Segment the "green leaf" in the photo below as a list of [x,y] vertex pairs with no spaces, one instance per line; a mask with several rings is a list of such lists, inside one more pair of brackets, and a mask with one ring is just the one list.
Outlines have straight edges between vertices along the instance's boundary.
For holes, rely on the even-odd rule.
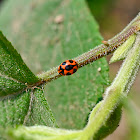
[[30,94],[29,92],[27,93],[24,92],[23,94],[20,94],[15,97],[11,98],[4,99],[0,101],[0,126],[3,127],[14,126],[19,124],[23,124],[24,120],[24,118],[26,115],[28,111],[30,99]]
[[134,35],[130,36],[128,40],[127,40],[120,46],[119,47],[113,54],[113,55],[110,60],[110,63],[113,63],[117,61],[125,59],[128,54],[128,53],[132,47],[136,37],[136,34],[132,34]]
[[37,125],[42,125],[53,126],[57,126],[54,118],[51,111],[49,106],[44,96],[43,90],[41,89],[37,89],[31,96],[30,104],[30,108],[27,115],[25,121],[24,119],[24,124],[28,126]]
[[14,126],[19,124],[23,124],[25,115],[27,114],[29,106],[30,99],[30,95],[28,91],[28,93],[24,92],[23,94],[20,94],[15,97],[11,98],[7,98],[0,101],[0,126],[3,127]]
[[[9,128],[3,133],[11,140],[20,140],[18,139],[26,140],[30,139],[31,140],[39,140],[37,139],[52,140],[87,140],[91,139],[88,132],[84,131],[87,129],[77,130],[67,130],[58,128],[54,128],[43,126],[39,126],[27,127],[21,126],[14,129]],[[115,110],[103,125],[100,129],[96,135],[96,136],[97,137],[93,138],[98,140],[103,138],[114,131],[118,125],[118,124],[120,120],[121,112],[121,107],[123,106],[120,106],[115,109]],[[99,109],[102,102],[100,102],[95,108],[90,115],[90,117],[88,123],[93,120],[93,116],[95,116],[98,110]],[[84,135],[84,139],[83,137]]]
[[30,126],[35,125],[43,125],[52,126],[56,126],[56,123],[51,111],[47,102],[44,96],[43,90],[39,89],[36,89],[33,94],[33,91],[27,92],[22,93],[14,96],[5,98],[0,101],[0,127],[16,126],[17,125],[22,124]]
[[[102,38],[99,32],[99,28],[96,22],[92,16],[86,4],[85,0],[52,0],[42,1],[22,0],[20,1],[16,0],[13,2],[7,2],[2,10],[0,18],[0,26],[4,32],[12,41],[21,54],[25,61],[32,70],[36,74],[42,71],[46,71],[55,66],[59,64],[67,59],[71,59],[87,51],[101,43]],[[47,85],[45,90],[47,99],[55,116],[60,127],[71,128],[82,128],[86,123],[88,115],[92,108],[102,97],[102,93],[104,92],[104,88],[108,83],[108,68],[106,60],[103,57],[101,60],[97,61],[92,64],[78,70],[74,75],[67,77],[63,77],[53,81]],[[7,17],[4,16],[9,13]],[[57,20],[61,19],[59,23]]]
[[38,81],[37,77],[32,73],[23,61],[21,57],[13,47],[9,41],[3,36],[2,32],[0,32],[0,96],[5,96],[9,94],[12,94],[16,92],[26,88],[27,87],[26,84],[32,84]]
[[[33,106],[31,106],[32,98],[31,90],[27,92],[23,91],[26,89],[27,91],[27,86],[34,83],[38,82],[39,80],[29,69],[23,61],[21,57],[14,48],[8,40],[3,36],[2,32],[0,32],[0,97],[0,127],[4,127],[13,126],[21,124],[27,124],[25,123],[26,119],[29,125],[41,124],[50,126],[54,126],[55,125],[55,121],[50,110],[46,100],[44,98],[43,92],[38,90],[34,93],[35,98],[34,98],[33,102],[34,102]],[[30,114],[30,107],[33,111],[31,113],[34,112],[33,116],[30,120],[27,115]],[[38,113],[38,118],[36,117],[37,115]],[[34,110],[36,111],[35,114],[34,111]]]

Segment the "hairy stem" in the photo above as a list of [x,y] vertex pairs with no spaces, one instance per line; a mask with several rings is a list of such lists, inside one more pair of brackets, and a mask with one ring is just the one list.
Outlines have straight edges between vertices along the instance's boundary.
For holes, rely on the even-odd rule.
[[85,137],[87,137],[86,133],[87,135],[88,133],[88,138],[94,138],[98,131],[111,114],[115,109],[121,102],[124,97],[126,97],[129,90],[135,78],[140,65],[140,34],[138,34],[134,45],[132,49],[129,53],[129,54],[125,60],[118,74],[111,85],[106,91],[106,95],[104,100],[102,104],[97,113],[91,121],[90,119],[90,121],[85,128]]
[[[78,62],[78,67],[80,68],[94,61],[113,52],[121,45],[132,35],[136,33],[140,30],[140,12],[137,17],[129,23],[127,27],[121,32],[117,35],[111,39],[107,41],[103,41],[104,44],[102,44],[91,50],[73,59]],[[37,77],[41,79],[41,81],[31,86],[38,86],[45,83],[52,81],[54,79],[56,79],[62,76],[58,73],[58,66],[48,71],[37,76]]]

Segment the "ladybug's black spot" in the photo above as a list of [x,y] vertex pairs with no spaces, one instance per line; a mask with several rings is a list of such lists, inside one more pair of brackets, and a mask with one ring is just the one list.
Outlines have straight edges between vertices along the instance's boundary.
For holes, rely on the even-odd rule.
[[72,65],[68,65],[64,68],[69,71],[69,70],[73,69],[74,66]]
[[70,63],[73,63],[73,60],[69,60]]
[[66,75],[70,75],[72,74],[68,72]]
[[78,70],[76,69],[74,69],[73,72],[74,73]]
[[63,62],[62,65],[66,65],[66,62]]
[[63,69],[60,73],[60,74],[64,75],[64,71]]
[[64,69],[60,66],[59,69],[62,70]]

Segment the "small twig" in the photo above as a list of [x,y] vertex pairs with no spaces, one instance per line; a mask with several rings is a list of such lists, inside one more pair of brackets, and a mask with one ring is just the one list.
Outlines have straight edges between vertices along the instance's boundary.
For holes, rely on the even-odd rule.
[[[130,50],[129,54],[122,65],[116,77],[112,83],[110,87],[108,87],[105,93],[106,95],[102,103],[98,109],[98,111],[94,116],[94,117],[90,118],[90,121],[85,128],[85,133],[88,134],[88,138],[92,138],[93,139],[95,138],[97,133],[99,130],[105,123],[111,114],[120,104],[125,97],[127,97],[127,95],[133,83],[139,68],[140,68],[140,34],[138,33],[134,44],[132,49]],[[94,112],[94,108],[93,110],[91,113],[91,117],[92,115],[93,117],[92,112],[95,113]],[[86,138],[86,135],[85,136]]]
[[[80,68],[92,62],[97,60],[102,57],[108,55],[113,52],[121,45],[132,35],[136,33],[140,30],[140,12],[137,17],[131,21],[125,29],[117,35],[111,39],[107,41],[102,41],[102,43],[104,43],[89,51],[73,59],[78,62],[78,68]],[[42,80],[40,81],[34,85],[31,86],[38,86],[49,82],[62,76],[58,73],[58,66],[54,68],[48,71],[38,75],[37,76],[37,77]]]

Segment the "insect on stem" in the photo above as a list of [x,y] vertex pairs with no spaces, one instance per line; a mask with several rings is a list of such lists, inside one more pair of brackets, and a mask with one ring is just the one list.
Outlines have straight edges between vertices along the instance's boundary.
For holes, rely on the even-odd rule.
[[[139,27],[140,21],[140,14],[138,14],[138,16],[128,24],[128,26],[121,32],[111,39],[107,41],[102,41],[103,44],[100,45],[93,49],[73,59],[73,60],[77,62],[78,66],[78,68],[80,68],[104,56],[108,55],[113,52],[121,45],[132,35],[136,33],[140,30],[140,25]],[[33,86],[38,86],[51,81],[60,77],[62,76],[58,73],[58,67],[56,67],[46,72],[39,75],[38,76],[39,80],[40,79],[42,80],[40,81]]]

